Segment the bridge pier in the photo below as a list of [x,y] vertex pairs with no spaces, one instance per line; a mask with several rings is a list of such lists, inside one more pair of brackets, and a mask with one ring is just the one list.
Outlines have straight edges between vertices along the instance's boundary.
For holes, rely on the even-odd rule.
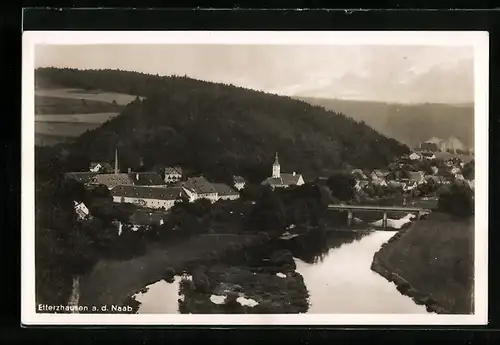
[[347,225],[350,226],[352,225],[353,217],[353,212],[352,210],[348,210],[348,212]]
[[388,222],[387,216],[387,212],[384,212],[383,215],[382,224],[382,228],[385,230],[387,228]]

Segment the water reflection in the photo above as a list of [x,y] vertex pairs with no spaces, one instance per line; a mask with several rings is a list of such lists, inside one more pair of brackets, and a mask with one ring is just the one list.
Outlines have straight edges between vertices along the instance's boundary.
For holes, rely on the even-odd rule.
[[[393,231],[334,231],[318,230],[287,240],[281,240],[273,241],[266,245],[245,253],[244,257],[239,256],[230,260],[233,265],[245,263],[250,266],[254,265],[259,266],[263,264],[262,258],[267,258],[275,249],[290,249],[295,259],[297,272],[302,275],[310,296],[309,300],[310,304],[309,313],[361,313],[366,314],[399,313],[403,314],[422,313],[427,313],[425,307],[417,305],[410,298],[400,294],[394,285],[370,269],[375,252],[397,232]],[[148,286],[146,292],[137,293],[134,297],[140,304],[138,313],[179,313],[179,300],[184,297],[179,295],[179,284],[182,278],[176,275],[172,284],[162,280]]]
[[364,237],[368,235],[372,231],[331,231],[319,229],[308,232],[301,236],[286,240],[281,240],[278,245],[282,249],[288,249],[292,252],[293,256],[307,263],[312,264],[321,263],[332,249],[338,248],[346,244],[361,240]]
[[[421,313],[427,313],[425,307],[417,305],[410,298],[400,294],[394,285],[370,269],[374,253],[397,232],[375,231],[370,233],[338,233],[328,236],[328,242],[330,246],[326,253],[322,252],[316,254],[300,252],[296,258],[297,270],[303,277],[310,294],[310,304],[309,313],[360,313],[367,314],[400,313],[404,314]],[[352,239],[348,245],[342,241]],[[315,255],[319,259],[314,259]]]

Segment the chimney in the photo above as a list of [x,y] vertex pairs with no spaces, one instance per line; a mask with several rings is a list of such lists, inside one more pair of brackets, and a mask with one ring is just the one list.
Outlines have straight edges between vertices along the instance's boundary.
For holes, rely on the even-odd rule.
[[118,160],[118,152],[116,148],[115,149],[115,169],[114,173],[117,174],[119,173]]
[[296,174],[296,172],[293,172],[293,176],[297,175]]
[[128,171],[129,175],[132,171],[132,170],[129,166]]

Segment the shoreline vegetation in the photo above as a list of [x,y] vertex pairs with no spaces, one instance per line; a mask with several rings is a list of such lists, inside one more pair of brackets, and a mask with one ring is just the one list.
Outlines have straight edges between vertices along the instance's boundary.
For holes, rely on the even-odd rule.
[[441,213],[432,213],[424,219],[414,221],[412,225],[400,231],[387,242],[375,253],[371,267],[372,270],[396,285],[399,292],[413,299],[415,303],[426,306],[427,311],[439,314],[470,314],[474,312],[473,291],[474,274],[473,249],[474,237],[473,218],[462,219]]

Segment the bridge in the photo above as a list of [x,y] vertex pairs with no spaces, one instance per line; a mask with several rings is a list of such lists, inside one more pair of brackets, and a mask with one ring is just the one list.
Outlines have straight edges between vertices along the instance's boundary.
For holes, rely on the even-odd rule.
[[417,215],[417,219],[421,217],[422,214],[431,212],[429,209],[412,207],[396,206],[389,206],[367,205],[356,205],[334,204],[329,204],[328,209],[348,212],[348,226],[350,226],[352,222],[353,216],[354,211],[358,212],[369,211],[376,211],[383,212],[382,226],[385,230],[387,227],[387,215],[389,212],[394,213],[408,213]]

